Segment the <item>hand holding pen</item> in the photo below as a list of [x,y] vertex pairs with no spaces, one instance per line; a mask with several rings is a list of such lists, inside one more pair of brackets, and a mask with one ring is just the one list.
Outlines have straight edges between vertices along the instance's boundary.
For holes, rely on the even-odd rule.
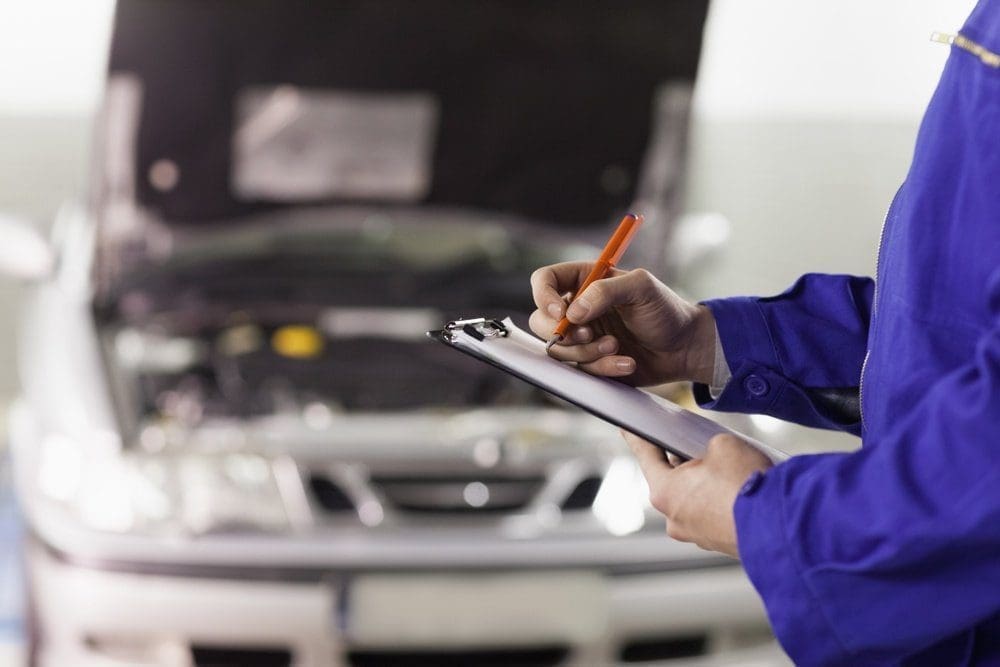
[[[609,240],[601,254],[576,292],[583,293],[595,281],[607,277],[610,271],[614,269],[641,225],[643,220],[642,215],[628,214],[623,218],[618,227]],[[564,316],[555,328],[546,346],[547,351],[556,343],[564,339],[571,324],[568,318]]]
[[[569,262],[539,268],[532,276],[531,283],[536,309],[528,322],[535,333],[547,340],[558,337],[549,347],[549,354],[560,360],[577,363],[582,369],[594,374],[618,378],[632,385],[646,386],[674,380],[693,380],[710,384],[714,367],[715,327],[711,313],[706,307],[686,302],[646,270],[623,271],[614,267],[642,218],[627,215],[597,262]],[[564,296],[569,294],[574,295],[568,307]]]

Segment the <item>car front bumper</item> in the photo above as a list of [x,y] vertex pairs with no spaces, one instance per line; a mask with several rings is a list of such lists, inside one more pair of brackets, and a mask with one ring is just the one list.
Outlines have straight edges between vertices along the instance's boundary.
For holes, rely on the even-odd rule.
[[[330,571],[324,576],[295,582],[276,572],[174,570],[170,574],[129,570],[122,564],[104,567],[79,563],[34,540],[27,547],[31,595],[41,635],[37,665],[137,666],[286,664],[301,667],[379,664],[425,664],[451,660],[453,664],[510,664],[609,665],[613,664],[784,665],[789,663],[770,638],[759,600],[738,565],[718,565],[701,569],[613,574],[597,569],[549,570],[539,569],[455,571]],[[399,591],[398,604],[387,604],[391,590]]]

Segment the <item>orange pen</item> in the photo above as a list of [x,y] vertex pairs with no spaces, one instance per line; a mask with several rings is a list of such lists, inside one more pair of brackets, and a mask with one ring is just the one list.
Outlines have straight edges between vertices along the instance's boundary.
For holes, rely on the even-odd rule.
[[[609,240],[589,274],[576,292],[573,298],[582,293],[595,281],[605,278],[624,253],[643,220],[642,215],[628,214],[623,218],[618,227]],[[565,337],[566,332],[571,324],[568,319],[564,316],[553,332],[552,336],[546,345],[546,350]]]

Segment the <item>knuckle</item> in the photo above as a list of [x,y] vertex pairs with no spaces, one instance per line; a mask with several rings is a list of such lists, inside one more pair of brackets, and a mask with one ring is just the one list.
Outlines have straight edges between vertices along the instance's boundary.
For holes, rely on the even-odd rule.
[[668,519],[666,523],[666,531],[668,536],[673,539],[680,541],[686,541],[686,533],[679,527],[677,523]]
[[669,502],[664,489],[660,486],[650,486],[649,501],[653,508],[663,514],[668,514]]
[[632,271],[633,279],[640,283],[649,284],[654,283],[655,278],[651,272],[644,268],[637,268]]
[[709,450],[719,450],[731,447],[739,442],[739,440],[735,435],[722,433],[714,436],[709,440],[708,445]]
[[641,268],[630,270],[622,279],[620,287],[622,288],[624,300],[632,301],[643,298],[655,289],[656,278],[648,270]]

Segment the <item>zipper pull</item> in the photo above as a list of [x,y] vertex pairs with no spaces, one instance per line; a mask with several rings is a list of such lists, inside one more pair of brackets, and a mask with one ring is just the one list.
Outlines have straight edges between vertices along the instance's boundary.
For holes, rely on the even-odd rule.
[[950,45],[954,43],[956,35],[937,31],[933,31],[930,37],[930,41]]
[[950,34],[934,31],[931,36],[932,41],[956,46],[976,56],[985,65],[996,68],[1000,68],[1000,55],[989,50],[977,43],[960,34]]

